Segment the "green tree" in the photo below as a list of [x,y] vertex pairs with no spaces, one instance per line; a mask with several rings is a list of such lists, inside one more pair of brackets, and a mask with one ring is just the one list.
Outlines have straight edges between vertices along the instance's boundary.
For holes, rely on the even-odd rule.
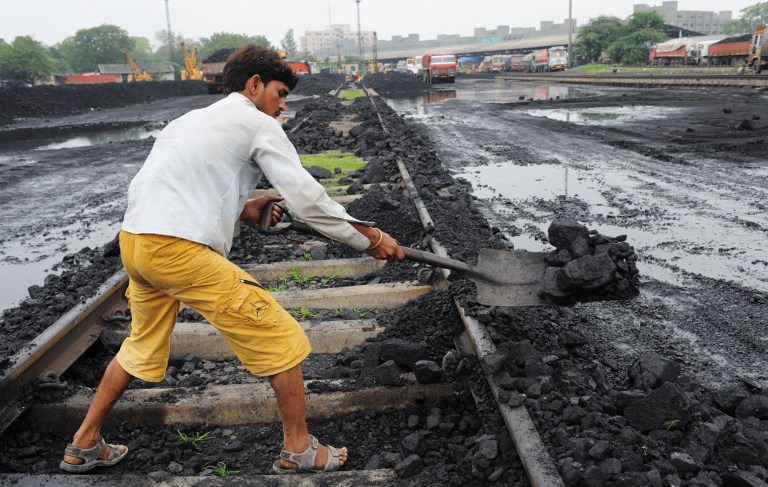
[[53,73],[54,63],[45,47],[39,42],[28,36],[17,36],[11,44],[0,49],[0,77],[25,81],[31,84],[38,80],[48,79]]
[[100,26],[76,31],[71,48],[61,51],[66,60],[75,72],[91,72],[97,70],[98,64],[107,63],[124,63],[123,50],[128,50],[133,55],[132,51],[135,46],[133,40],[126,31],[115,25],[104,24]]
[[573,49],[579,52],[582,57],[584,62],[594,62],[598,60],[602,52],[613,42],[623,35],[624,29],[624,24],[620,18],[608,16],[600,16],[587,23],[579,32],[578,38],[574,43]]
[[742,14],[742,20],[748,22],[752,27],[756,27],[768,23],[768,2],[762,2],[745,8],[740,11]]
[[59,74],[72,74],[73,70],[65,60],[60,47],[60,44],[58,44],[48,48],[48,53],[54,63],[54,73]]
[[183,54],[180,43],[185,42],[188,48],[196,43],[190,39],[186,39],[179,33],[173,33],[171,37],[172,47],[172,56],[169,56],[168,35],[166,30],[162,30],[155,33],[155,40],[159,46],[155,52],[155,60],[160,61],[170,61],[176,65],[183,66]]
[[624,30],[627,35],[644,29],[662,30],[665,24],[664,18],[657,11],[648,11],[644,12],[636,12],[629,17]]
[[732,36],[736,35],[749,33],[753,30],[753,26],[747,21],[743,19],[737,19],[735,20],[730,20],[725,22],[723,26],[723,32],[725,35]]
[[612,62],[617,63],[635,65],[648,63],[648,56],[649,46],[667,40],[667,36],[658,30],[650,28],[644,28],[630,33],[621,37],[609,45],[606,50],[611,57]]
[[298,55],[298,48],[296,42],[294,38],[294,29],[289,29],[281,41],[281,45],[282,49],[285,53],[287,59],[292,60],[297,59]]
[[202,47],[199,51],[198,57],[203,60],[219,49],[237,48],[247,43],[254,43],[274,50],[274,46],[263,36],[249,36],[245,34],[238,34],[225,32],[214,33],[210,38],[201,38]]

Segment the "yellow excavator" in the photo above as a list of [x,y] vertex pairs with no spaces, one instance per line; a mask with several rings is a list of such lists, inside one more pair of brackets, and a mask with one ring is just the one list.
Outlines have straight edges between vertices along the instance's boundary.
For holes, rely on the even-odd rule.
[[139,67],[127,50],[124,50],[123,52],[125,59],[127,63],[130,67],[132,71],[134,81],[153,81],[151,74]]
[[188,50],[183,41],[181,45],[184,59],[185,69],[181,70],[181,75],[180,73],[181,80],[201,80],[203,77],[202,70],[197,67],[197,49]]

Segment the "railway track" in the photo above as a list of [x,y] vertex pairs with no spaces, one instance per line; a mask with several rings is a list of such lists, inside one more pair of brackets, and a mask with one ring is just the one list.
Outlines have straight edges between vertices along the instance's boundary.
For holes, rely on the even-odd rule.
[[[428,281],[374,282],[385,263],[369,258],[346,259],[308,260],[246,266],[246,270],[262,283],[294,281],[334,281],[342,284],[320,288],[270,289],[284,308],[297,311],[314,349],[308,367],[314,377],[306,381],[308,422],[336,421],[357,415],[390,414],[405,416],[410,428],[448,434],[455,425],[473,422],[469,416],[482,414],[456,408],[451,418],[420,417],[413,404],[444,401],[461,403],[460,398],[474,397],[479,402],[489,389],[494,406],[516,448],[515,460],[494,469],[484,481],[504,485],[504,479],[528,478],[522,483],[542,487],[564,485],[524,405],[512,407],[502,397],[501,376],[488,363],[496,348],[486,327],[468,313],[456,298],[448,298],[463,326],[463,332],[455,337],[456,351],[447,354],[458,361],[457,370],[476,359],[484,373],[486,386],[457,373],[454,381],[423,380],[423,373],[402,373],[387,364],[379,346],[366,346],[367,340],[385,331],[378,321],[367,317],[415,302],[428,293],[448,287],[449,271],[432,272]],[[271,425],[271,437],[276,435],[279,420],[275,398],[266,380],[251,377],[239,368],[224,340],[206,323],[183,319],[178,322],[172,340],[171,357],[190,365],[186,378],[177,384],[130,388],[111,413],[106,429],[126,423],[143,430],[176,430],[181,439],[183,427],[199,432],[214,424],[219,438],[232,440],[223,449],[242,440],[233,440],[237,428]],[[85,413],[93,391],[87,387],[60,401],[35,403],[29,389],[57,389],[62,375],[104,333],[118,340],[129,332],[124,293],[128,278],[120,271],[101,287],[95,297],[65,315],[15,356],[0,379],[0,405],[3,431],[25,413],[39,429],[66,436],[75,430]],[[408,457],[395,464],[391,459],[342,472],[318,474],[286,479],[247,471],[225,480],[206,479],[206,485],[231,484],[233,479],[244,485],[446,485],[445,480],[409,473]],[[402,191],[415,208],[431,252],[449,258],[446,249],[434,235],[434,223],[401,156],[396,159]],[[71,475],[0,474],[0,484],[35,485],[59,482],[69,485],[97,485],[115,482],[115,475],[102,470],[105,476],[92,475],[74,481]],[[170,464],[174,477],[159,474],[153,477],[130,474],[130,467],[119,475],[121,482],[152,485],[158,478],[172,485],[194,485],[200,477],[187,476],[179,460]],[[356,347],[365,352],[350,377],[334,377],[334,364]],[[220,383],[200,383],[200,368],[227,378]],[[390,131],[372,93],[367,93],[385,136]],[[285,242],[306,252],[326,244],[318,241]],[[202,473],[221,474],[222,460],[210,459]],[[312,320],[317,314],[337,315],[336,319]],[[169,462],[146,458],[161,469]],[[376,378],[367,387],[359,387],[366,377]],[[338,197],[342,203],[350,203],[355,197]],[[192,444],[189,455],[198,454]],[[403,344],[405,355],[412,350]],[[268,245],[278,245],[273,238]]]
[[560,73],[527,73],[515,74],[505,73],[499,77],[505,79],[518,81],[539,82],[552,82],[576,84],[631,87],[636,88],[669,87],[703,86],[765,88],[768,84],[768,75],[743,74],[739,75],[711,74],[673,74],[639,73],[583,74],[571,74],[567,72]]

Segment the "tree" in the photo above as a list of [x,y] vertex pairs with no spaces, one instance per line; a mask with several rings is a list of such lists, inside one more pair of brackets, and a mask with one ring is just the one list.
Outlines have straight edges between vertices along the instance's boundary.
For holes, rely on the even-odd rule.
[[245,34],[239,34],[224,32],[214,33],[210,38],[201,38],[202,47],[199,52],[199,57],[202,61],[216,51],[222,49],[228,49],[237,48],[247,43],[252,43],[272,49],[275,47],[263,36],[249,36]]
[[43,45],[29,36],[17,36],[10,45],[0,49],[0,77],[19,80],[32,84],[39,79],[47,79],[53,74],[54,62]]
[[620,18],[608,16],[600,16],[587,23],[580,31],[577,39],[574,43],[573,50],[578,50],[585,62],[594,62],[598,60],[602,52],[606,49],[608,45],[616,40],[622,35],[624,24]]
[[606,50],[611,57],[612,62],[617,63],[636,65],[648,63],[648,46],[667,40],[667,36],[660,31],[652,28],[643,28],[630,33],[621,37],[610,44]]
[[61,74],[72,74],[73,70],[65,60],[60,47],[60,43],[56,45],[48,48],[47,50],[49,55],[54,63],[54,73]]
[[742,20],[748,22],[752,27],[756,27],[768,23],[768,2],[762,2],[745,8],[740,11],[742,14]]
[[294,33],[293,29],[289,29],[281,41],[281,46],[286,55],[286,58],[292,60],[297,58],[298,54],[298,48],[296,42],[294,38]]
[[723,26],[723,33],[726,35],[731,36],[748,33],[752,32],[753,26],[747,21],[743,19],[738,19],[734,20],[730,20],[725,22]]
[[155,59],[159,61],[169,61],[180,66],[183,66],[183,53],[181,47],[181,43],[184,42],[189,49],[196,43],[190,39],[185,39],[181,33],[173,33],[171,37],[172,45],[172,56],[169,56],[168,35],[167,30],[162,30],[155,33],[155,40],[159,46],[154,55]]
[[77,31],[73,39],[71,50],[67,49],[62,51],[68,64],[77,72],[83,72],[96,71],[100,63],[124,63],[123,50],[132,51],[135,46],[133,41],[126,31],[115,25],[104,24],[100,26]]
[[625,27],[625,31],[627,34],[644,29],[652,29],[660,31],[662,30],[665,24],[664,18],[658,12],[650,10],[652,11],[636,12],[630,16]]

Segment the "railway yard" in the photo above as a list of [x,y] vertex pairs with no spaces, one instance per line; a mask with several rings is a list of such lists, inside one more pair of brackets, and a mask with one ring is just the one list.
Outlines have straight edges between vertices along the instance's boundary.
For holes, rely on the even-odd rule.
[[[0,90],[0,264],[4,302],[0,348],[0,485],[244,485],[755,486],[768,486],[768,279],[766,275],[768,98],[759,77],[718,86],[705,73],[684,81],[613,82],[559,75],[459,78],[455,86],[432,88],[402,73],[365,77],[365,96],[347,102],[338,97],[344,80],[334,76],[307,76],[287,101],[294,111],[283,126],[300,154],[351,153],[365,161],[361,169],[316,174],[353,217],[373,221],[405,246],[480,267],[484,252],[546,252],[560,266],[576,254],[612,257],[610,277],[589,291],[520,307],[516,297],[489,306],[472,279],[418,262],[379,262],[337,243],[297,233],[264,235],[244,224],[228,258],[242,266],[301,321],[314,348],[304,367],[310,432],[322,442],[349,448],[349,462],[341,472],[276,477],[270,466],[281,450],[282,434],[273,395],[266,379],[247,374],[212,327],[193,311],[182,308],[174,333],[170,368],[160,384],[135,381],[111,414],[104,437],[131,450],[124,462],[79,477],[57,468],[104,370],[130,328],[123,295],[127,281],[114,239],[125,209],[125,190],[152,146],[153,134],[178,115],[220,99],[195,82],[152,82],[116,95],[88,85],[65,91]],[[65,142],[88,134],[133,131],[144,135],[79,145]],[[577,230],[583,246],[562,237],[565,227]],[[254,193],[271,191],[264,180]]]

